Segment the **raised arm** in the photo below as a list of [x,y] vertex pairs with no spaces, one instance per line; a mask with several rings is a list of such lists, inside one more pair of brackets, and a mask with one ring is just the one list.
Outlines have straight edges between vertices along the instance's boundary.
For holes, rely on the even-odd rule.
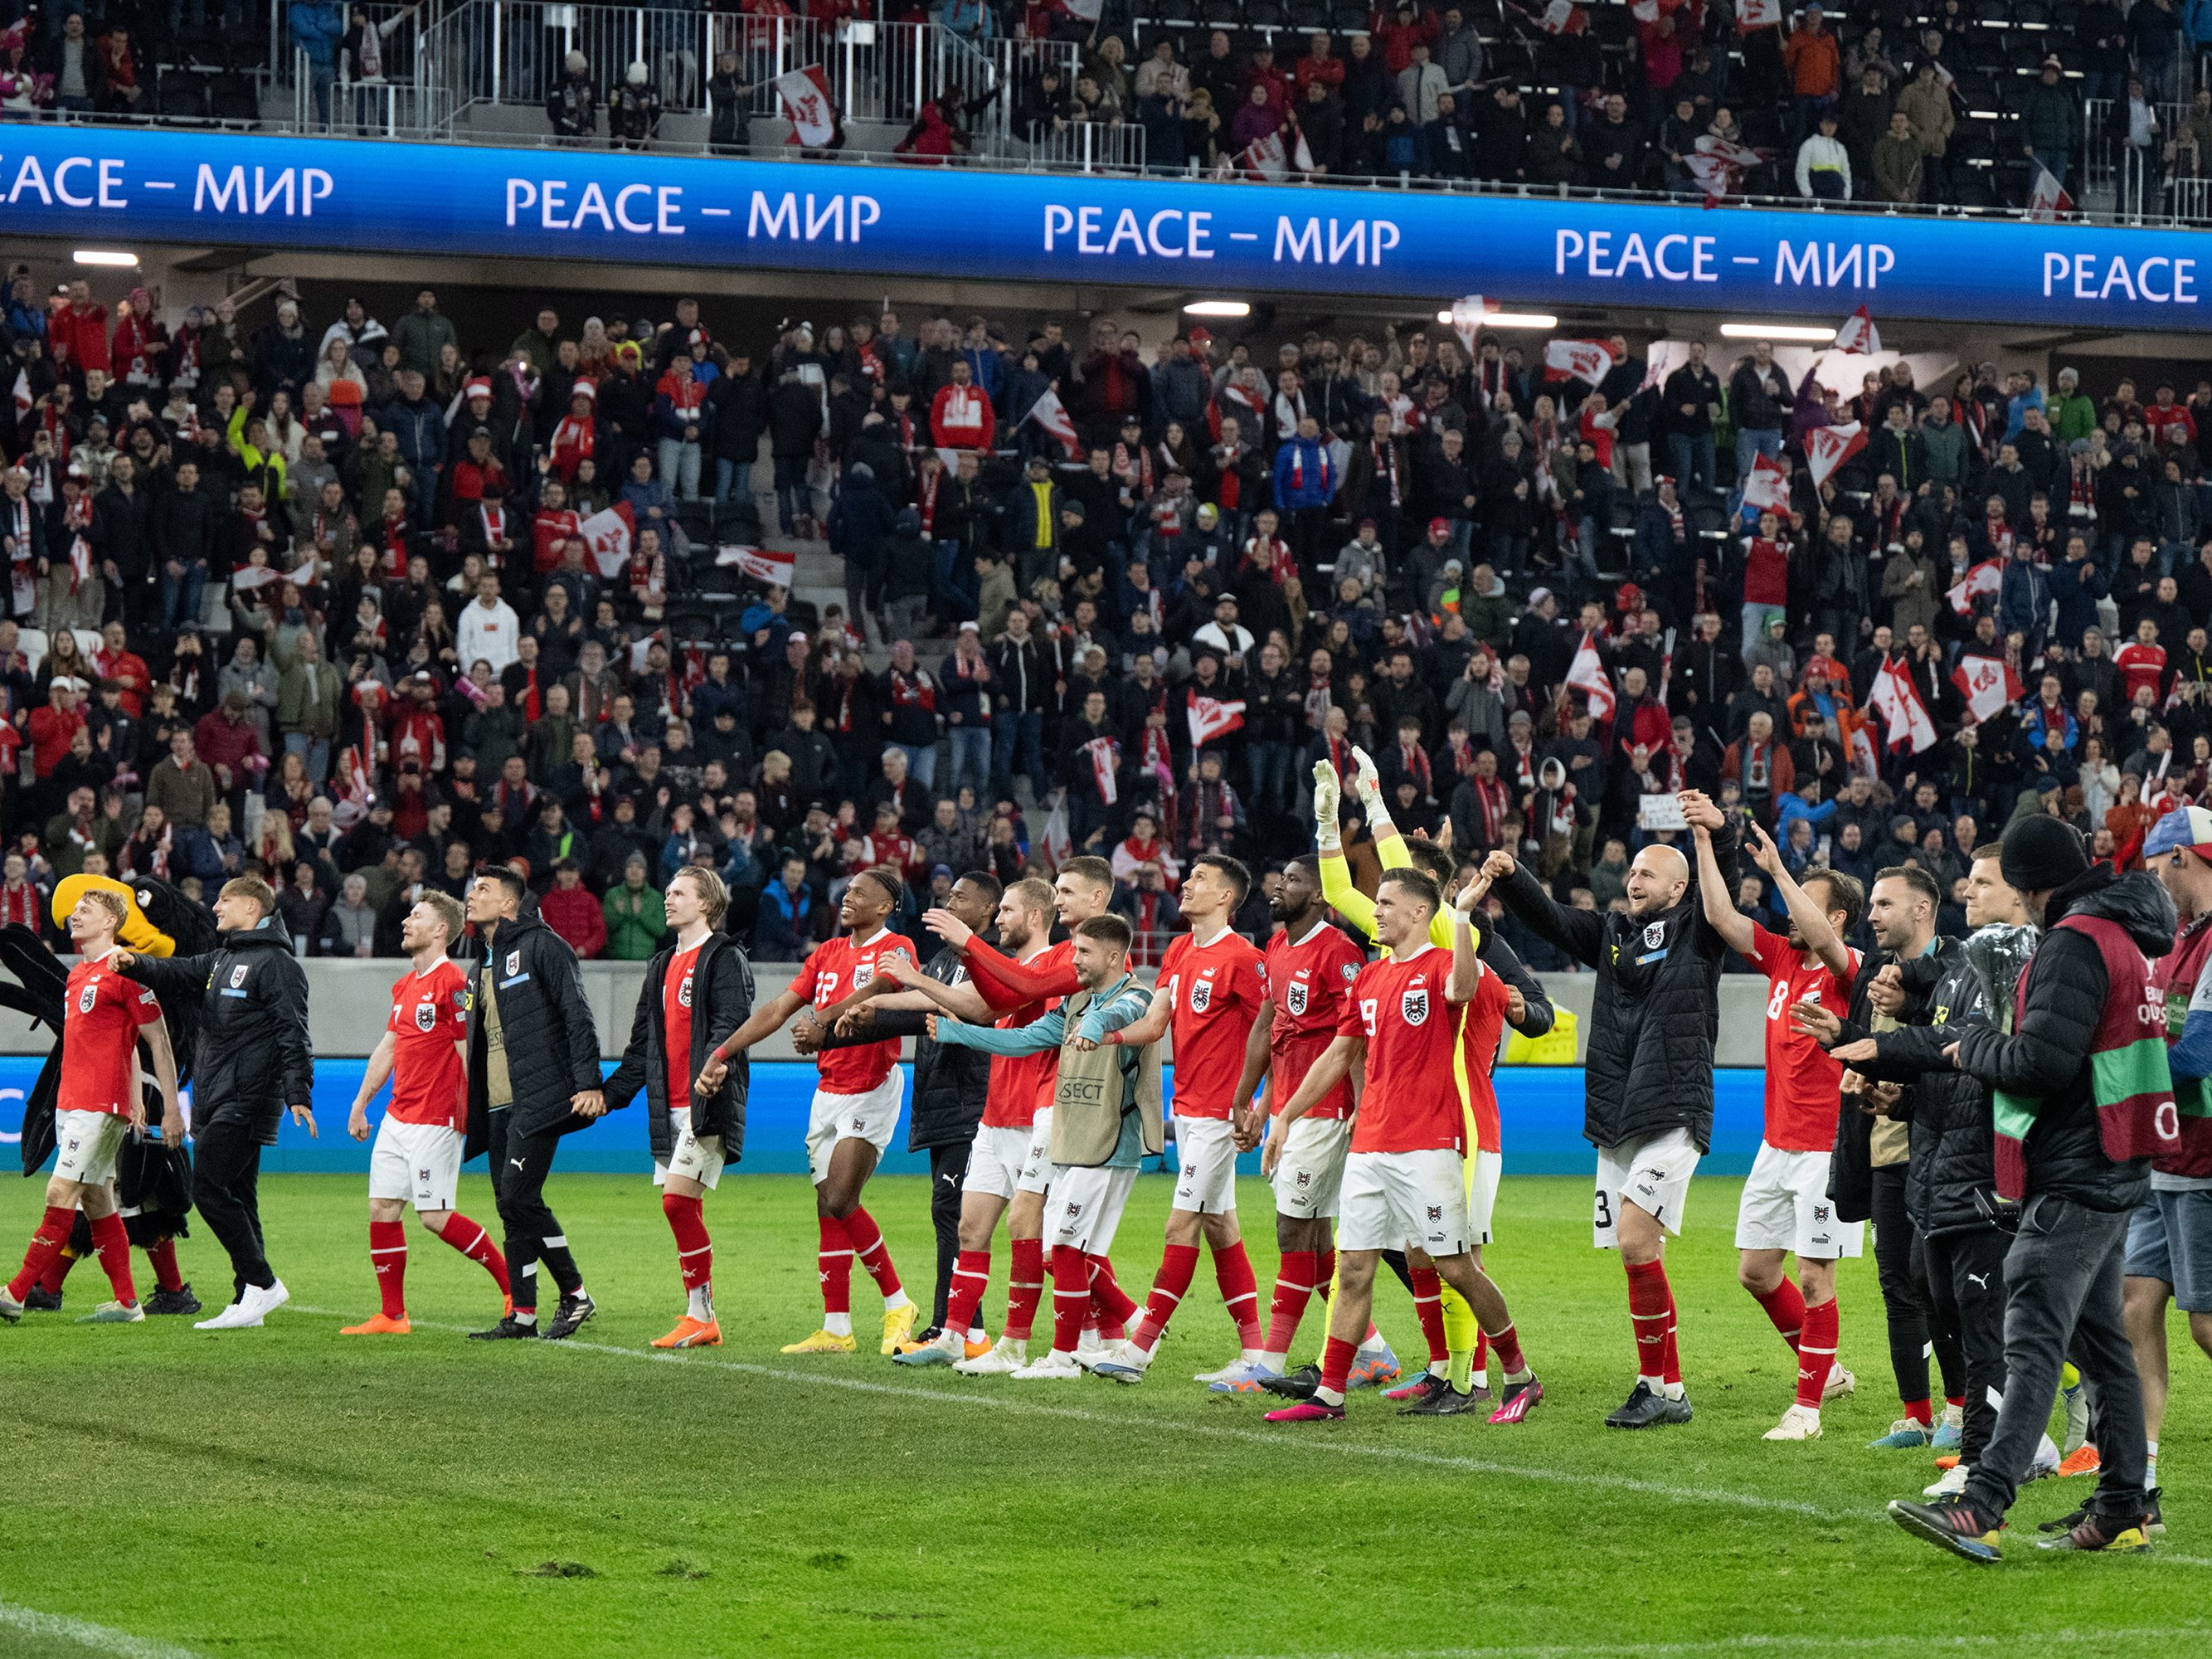
[[[1326,760],[1316,763],[1313,769],[1317,854],[1324,900],[1348,923],[1371,942],[1376,934],[1373,901],[1355,887],[1342,848],[1339,819],[1340,787],[1334,767]],[[1402,854],[1402,843],[1393,835]]]
[[1487,855],[1483,868],[1504,908],[1527,927],[1587,967],[1598,968],[1605,921],[1602,912],[1569,909],[1558,904],[1534,876],[1518,865],[1511,854],[1500,849]]
[[1825,913],[1789,872],[1774,843],[1763,828],[1747,819],[1747,832],[1752,839],[1753,860],[1773,881],[1807,947],[1817,955],[1838,981],[1848,981],[1852,972],[1851,951],[1836,933]]
[[695,1094],[709,1095],[720,1087],[727,1073],[727,1061],[732,1055],[745,1051],[781,1027],[806,1004],[806,999],[788,988],[754,1012],[734,1033],[714,1048],[693,1085]]
[[218,952],[187,957],[159,957],[131,951],[120,951],[111,958],[117,971],[154,990],[158,997],[184,999],[198,997],[204,991]]
[[[1081,988],[1071,962],[1056,969],[1039,970],[1020,965],[972,933],[947,912],[933,910],[924,918],[933,930],[961,951],[983,1001],[997,1012],[1011,1012],[1030,1002],[1073,995]],[[934,920],[940,916],[967,934],[964,942],[957,942]]]
[[1693,826],[1697,871],[1702,908],[1707,922],[1731,950],[1747,958],[1755,953],[1756,930],[1753,923],[1735,908],[1721,875],[1713,851],[1710,832],[1703,824]]

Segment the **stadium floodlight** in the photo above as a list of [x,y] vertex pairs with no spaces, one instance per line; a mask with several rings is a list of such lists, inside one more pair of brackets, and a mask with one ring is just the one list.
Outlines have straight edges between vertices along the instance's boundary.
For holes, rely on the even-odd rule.
[[[1480,321],[1485,329],[1548,331],[1557,326],[1559,318],[1553,313],[1501,312],[1486,313]],[[1437,322],[1449,325],[1453,320],[1453,312],[1446,310],[1437,313]]]
[[1182,308],[1185,314],[1199,317],[1226,319],[1244,319],[1251,313],[1250,303],[1242,301],[1206,300],[1188,302]]
[[1835,325],[1814,325],[1741,322],[1721,324],[1719,331],[1723,337],[1825,344],[1833,342],[1837,331]]
[[135,268],[140,264],[137,255],[127,251],[93,249],[79,249],[73,252],[73,261],[79,265],[123,268]]

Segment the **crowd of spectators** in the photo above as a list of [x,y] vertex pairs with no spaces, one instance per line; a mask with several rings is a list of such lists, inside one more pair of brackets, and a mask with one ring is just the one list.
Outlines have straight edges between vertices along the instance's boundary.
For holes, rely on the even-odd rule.
[[[199,887],[249,866],[270,874],[304,951],[389,955],[418,883],[454,890],[484,860],[521,860],[547,918],[586,956],[645,957],[663,930],[659,890],[687,862],[717,867],[738,895],[732,925],[764,960],[792,959],[832,929],[841,884],[866,865],[896,866],[912,884],[904,926],[963,869],[1012,875],[1083,850],[1112,858],[1125,911],[1158,952],[1188,858],[1218,848],[1268,867],[1307,845],[1310,768],[1373,753],[1397,823],[1474,855],[1513,848],[1577,903],[1618,902],[1624,856],[1666,829],[1646,800],[1692,784],[1771,825],[1794,864],[1925,861],[1949,888],[1966,850],[2022,811],[2067,814],[2124,864],[2160,802],[2211,797],[2212,382],[2187,388],[1969,365],[1921,386],[1903,359],[1870,360],[1856,393],[1786,372],[1764,342],[1730,362],[1697,341],[1608,342],[1595,386],[1543,370],[1541,341],[1419,325],[1224,339],[1194,325],[1152,346],[1106,317],[1009,331],[990,319],[884,314],[725,343],[696,304],[578,319],[520,301],[514,339],[461,341],[428,289],[388,328],[356,300],[315,318],[287,295],[258,323],[224,306],[171,316],[143,289],[106,304],[81,280],[42,295],[19,268],[0,312],[18,383],[0,511],[11,587],[0,632],[0,915],[33,922],[52,880],[78,869],[155,872]],[[731,577],[725,543],[793,550],[837,573],[810,594]],[[1897,744],[1870,699],[1891,664],[1927,707],[1933,745]],[[1821,429],[1855,421],[1872,440],[1816,485],[1803,461]],[[1741,483],[1768,456],[1783,468],[1781,510],[1744,509]],[[2011,677],[2002,710],[1970,704],[1962,665]],[[1354,809],[1347,843],[1369,876],[1374,853]]]

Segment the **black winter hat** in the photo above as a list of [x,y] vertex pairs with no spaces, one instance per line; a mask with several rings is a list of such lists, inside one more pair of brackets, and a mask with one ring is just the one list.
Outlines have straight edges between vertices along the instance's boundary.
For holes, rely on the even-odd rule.
[[2081,836],[2063,820],[2039,813],[2014,822],[2004,831],[2000,848],[2000,869],[2005,882],[2021,893],[2046,891],[2061,887],[2089,870],[2090,863]]

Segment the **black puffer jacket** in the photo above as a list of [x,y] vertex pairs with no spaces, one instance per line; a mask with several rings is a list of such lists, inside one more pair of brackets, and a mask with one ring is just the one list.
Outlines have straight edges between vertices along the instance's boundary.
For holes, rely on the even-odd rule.
[[[1872,1121],[1860,1109],[1856,1097],[1839,1096],[1838,1141],[1832,1155],[1828,1191],[1839,1220],[1856,1223],[1870,1218],[1872,1201]],[[1863,953],[1844,1009],[1841,1012],[1841,1030],[1834,1045],[1839,1047],[1872,1036],[1869,989],[1879,972],[1894,958],[1880,951]],[[1910,1018],[1913,1011],[1909,1003],[1905,1018]]]
[[[1718,1013],[1717,983],[1727,947],[1705,920],[1693,865],[1692,878],[1676,905],[1648,919],[1563,908],[1524,866],[1494,889],[1506,909],[1527,927],[1598,974],[1586,1052],[1585,1138],[1599,1148],[1616,1147],[1674,1127],[1686,1127],[1701,1153],[1710,1147],[1713,1109],[1713,1059]],[[1714,838],[1722,878],[1734,889],[1736,860],[1735,835],[1732,825]]]
[[194,1131],[220,1121],[248,1123],[260,1144],[274,1145],[283,1108],[313,1101],[313,1054],[308,1030],[307,978],[279,918],[272,913],[258,928],[223,933],[218,949],[205,954],[164,958],[137,955],[125,973],[169,1003],[202,1002],[192,1071]]
[[[826,1049],[911,1036],[915,1038],[914,1089],[908,1151],[917,1152],[973,1141],[986,1102],[991,1056],[979,1050],[942,1045],[927,1036],[926,1014],[920,1011],[886,1011],[878,1008],[872,1027],[849,1039],[825,1031],[822,1047]],[[969,981],[963,956],[947,947],[933,956],[922,971],[948,987]]]
[[697,1137],[721,1136],[725,1166],[738,1163],[742,1152],[750,1080],[749,1057],[742,1054],[732,1058],[723,1088],[706,1098],[691,1093],[688,1083],[705,1067],[708,1053],[740,1027],[753,1012],[754,981],[747,955],[730,935],[716,932],[703,940],[691,973],[690,1003],[692,1016],[682,1098],[672,1103],[668,1074],[665,988],[669,967],[676,954],[673,942],[655,955],[647,966],[625,1053],[604,1087],[609,1109],[626,1109],[642,1086],[647,1098],[649,1144],[658,1163],[668,1164],[675,1144],[670,1115],[672,1103],[689,1107],[692,1134]]
[[[472,966],[467,1040],[469,1115],[465,1157],[472,1158],[486,1148],[489,1127],[485,1042],[481,1023],[487,975],[497,998],[513,1101],[514,1133],[534,1133],[571,1117],[573,1095],[601,1086],[597,1030],[585,995],[578,959],[570,946],[533,915],[498,926],[489,943],[488,958]],[[568,1127],[581,1127],[586,1121],[578,1117]]]
[[1959,1067],[1988,1086],[2042,1102],[2024,1145],[2026,1200],[2050,1194],[2101,1212],[2129,1211],[2142,1202],[2148,1191],[2148,1159],[2114,1162],[2103,1149],[2091,1078],[2091,1042],[2110,991],[2109,977],[2094,940],[2078,932],[2057,927],[2068,915],[2102,916],[2118,923],[2145,956],[2154,960],[2172,951],[2177,924],[2173,904],[2155,877],[2142,872],[2118,876],[2103,862],[2051,895],[2046,908],[2047,931],[2024,975],[2024,1000],[2016,1030],[2008,1036],[1989,1025],[1960,1031]]

